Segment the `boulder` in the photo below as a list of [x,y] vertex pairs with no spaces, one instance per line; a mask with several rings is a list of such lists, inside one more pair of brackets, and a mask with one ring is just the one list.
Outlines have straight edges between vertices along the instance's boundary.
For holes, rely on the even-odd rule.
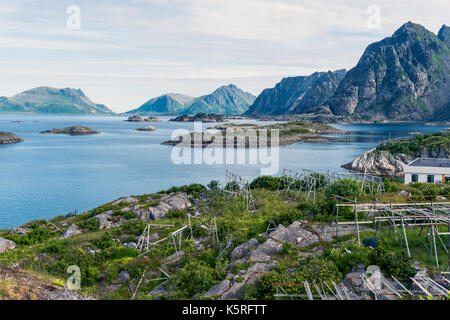
[[242,288],[245,284],[244,282],[236,282],[230,286],[228,290],[221,295],[220,299],[223,300],[237,299],[242,298],[241,290]]
[[216,285],[215,285],[208,290],[204,296],[207,297],[217,296],[220,297],[229,289],[231,285],[231,281],[229,280],[225,280],[220,283]]
[[125,198],[121,198],[112,203],[114,205],[120,204],[121,202],[125,202],[130,204],[134,204],[138,202],[139,202],[139,198],[138,200],[136,197],[123,197]]
[[63,231],[64,232],[60,235],[59,239],[68,239],[74,237],[74,236],[82,234],[82,232],[79,227],[75,225],[71,225]]
[[7,250],[12,250],[16,248],[16,243],[10,240],[2,238],[0,238],[0,253],[2,253],[6,251]]
[[149,216],[151,219],[152,220],[156,220],[165,218],[166,214],[173,208],[171,206],[164,202],[161,202],[158,206],[149,208]]
[[279,224],[278,228],[269,234],[269,237],[279,242],[283,242],[287,241],[298,246],[303,247],[308,246],[313,243],[319,241],[319,238],[314,234],[303,227],[301,222],[295,220],[290,226],[286,228]]
[[271,259],[272,258],[268,255],[264,253],[260,252],[254,252],[250,257],[250,261],[253,262],[269,262]]
[[121,271],[119,274],[119,279],[124,282],[129,281],[131,277],[128,271]]
[[11,228],[9,231],[10,234],[14,234],[23,235],[31,231],[30,229],[22,227],[13,227],[15,228]]
[[252,261],[261,261],[261,260],[265,261],[266,256],[272,255],[278,253],[282,251],[282,244],[273,240],[274,239],[268,239],[266,242],[260,245],[254,250],[251,252],[250,259]]
[[164,260],[166,265],[168,265],[176,263],[180,261],[181,259],[185,254],[185,252],[181,250],[171,255]]
[[127,248],[136,249],[137,246],[136,243],[132,242],[128,243],[126,245]]
[[191,207],[191,204],[188,199],[183,198],[179,196],[171,196],[171,197],[164,199],[164,202],[171,206],[172,210],[185,210]]
[[103,213],[96,216],[94,217],[98,219],[100,224],[99,229],[102,230],[108,230],[108,229],[120,227],[126,220],[124,217],[118,216],[112,216],[112,211],[108,211]]
[[162,283],[152,290],[149,294],[153,299],[158,299],[162,296],[164,296],[170,294],[170,292],[168,289],[167,290],[166,283]]
[[236,260],[244,258],[249,257],[250,253],[251,250],[255,248],[259,245],[259,243],[256,239],[252,238],[246,242],[234,248],[232,252],[231,253],[231,260]]

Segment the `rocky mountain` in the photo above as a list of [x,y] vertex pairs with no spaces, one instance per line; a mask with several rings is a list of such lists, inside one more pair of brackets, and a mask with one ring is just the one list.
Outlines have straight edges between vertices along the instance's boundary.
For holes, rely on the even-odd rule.
[[332,97],[340,82],[346,74],[346,70],[336,70],[338,71],[316,72],[309,76],[302,76],[285,78],[273,88],[265,89],[257,98],[253,104],[245,114],[248,115],[274,115],[311,113],[319,111],[324,112],[328,111],[326,106],[322,107],[330,97]]
[[360,117],[372,120],[382,119],[397,120],[445,120],[450,118],[450,28],[444,25],[437,36],[420,25],[407,22],[390,37],[369,45],[356,66],[348,72],[329,102],[329,107],[334,114]]
[[232,84],[218,88],[211,94],[195,98],[180,94],[167,94],[150,100],[140,107],[126,113],[131,114],[163,114],[194,115],[198,113],[217,114],[236,115],[241,114],[248,110],[248,108],[254,101],[256,97],[251,94],[246,92]]
[[250,105],[254,102],[256,97],[249,93],[244,91],[233,84],[228,84],[230,85],[220,87],[210,94],[196,99],[194,103],[188,108],[181,113],[186,114],[209,113],[222,114],[241,114],[247,111]]
[[345,117],[356,120],[370,120],[442,121],[450,119],[450,27],[444,25],[436,35],[418,24],[408,22],[401,27],[391,36],[368,46],[357,65],[349,71],[340,70],[333,72],[317,72],[309,76],[285,78],[273,88],[264,90],[257,98],[245,115],[321,114]]
[[102,104],[96,104],[89,99],[80,89],[65,88],[61,89],[46,87],[38,87],[18,94],[12,97],[0,97],[0,113],[59,113],[82,114],[109,114],[113,113],[112,111]]
[[138,108],[127,112],[127,114],[177,114],[181,112],[190,106],[194,102],[195,98],[186,95],[175,93],[168,93],[155,98],[151,99]]

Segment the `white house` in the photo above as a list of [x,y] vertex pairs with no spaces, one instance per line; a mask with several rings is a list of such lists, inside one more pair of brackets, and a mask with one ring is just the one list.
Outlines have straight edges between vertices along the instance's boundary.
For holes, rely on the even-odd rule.
[[450,181],[450,159],[444,158],[437,158],[433,159],[429,158],[418,158],[408,164],[404,167],[405,179],[405,185],[413,182],[430,183],[444,183]]

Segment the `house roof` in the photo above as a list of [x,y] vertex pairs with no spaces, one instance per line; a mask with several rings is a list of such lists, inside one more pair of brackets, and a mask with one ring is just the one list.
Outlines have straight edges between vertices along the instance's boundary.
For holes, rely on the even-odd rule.
[[419,158],[415,160],[408,164],[408,166],[415,167],[435,167],[450,168],[450,159],[444,158],[433,158],[435,159],[427,158]]

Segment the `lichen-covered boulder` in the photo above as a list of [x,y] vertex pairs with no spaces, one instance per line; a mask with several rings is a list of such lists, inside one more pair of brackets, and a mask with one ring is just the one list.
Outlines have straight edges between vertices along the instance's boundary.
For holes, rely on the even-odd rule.
[[10,240],[2,238],[0,238],[0,253],[2,253],[6,251],[7,250],[12,250],[16,248],[16,243]]
[[278,253],[282,251],[282,244],[279,242],[275,241],[272,239],[268,239],[266,242],[260,245],[254,250],[251,252],[250,259],[252,261],[258,262],[261,261],[263,262],[268,261],[267,256],[269,256]]
[[79,227],[75,225],[71,225],[63,231],[64,232],[60,235],[59,239],[68,239],[74,237],[74,236],[82,234],[82,232]]
[[244,258],[249,257],[250,253],[251,250],[255,248],[259,245],[259,243],[256,239],[252,238],[246,242],[234,248],[232,252],[231,253],[231,258],[232,260],[236,260]]

